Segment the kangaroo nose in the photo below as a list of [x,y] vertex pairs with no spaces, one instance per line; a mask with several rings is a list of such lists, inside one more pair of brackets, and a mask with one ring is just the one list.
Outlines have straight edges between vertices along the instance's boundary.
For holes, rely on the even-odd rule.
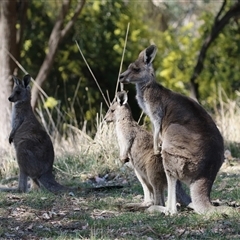
[[127,82],[125,78],[124,74],[122,74],[119,76],[119,80],[122,84],[123,83]]
[[119,77],[119,81],[121,82],[121,80],[125,77],[121,74]]

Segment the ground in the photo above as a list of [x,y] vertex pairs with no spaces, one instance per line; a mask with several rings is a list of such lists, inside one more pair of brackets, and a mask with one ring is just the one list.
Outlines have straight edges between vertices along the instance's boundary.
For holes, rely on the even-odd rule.
[[[140,185],[131,173],[116,176],[109,181],[102,177],[94,177],[88,180],[88,184],[80,184],[83,189],[76,193],[71,192],[59,195],[55,195],[44,191],[33,191],[25,194],[11,193],[0,193],[0,239],[145,239],[149,240],[156,239],[240,239],[240,174],[240,161],[231,161],[233,162],[224,164],[215,182],[212,193],[212,200],[217,204],[231,205],[236,211],[234,215],[220,215],[208,217],[198,215],[189,210],[182,208],[176,216],[166,216],[160,213],[149,214],[143,211],[130,211],[124,208],[125,204],[131,202],[140,202],[142,199],[142,190]],[[85,189],[90,186],[95,186],[96,181],[104,185],[110,184],[118,187],[94,190],[95,191]]]

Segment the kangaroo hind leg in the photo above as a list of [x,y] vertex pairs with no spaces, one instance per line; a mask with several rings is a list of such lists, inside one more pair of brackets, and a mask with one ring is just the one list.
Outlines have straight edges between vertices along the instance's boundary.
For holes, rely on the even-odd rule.
[[177,181],[176,190],[176,194],[177,200],[179,203],[185,207],[193,208],[190,196],[187,194],[183,187],[181,182],[178,179]]
[[152,156],[151,161],[148,162],[147,172],[148,178],[153,190],[154,201],[154,205],[158,205],[165,206],[165,204],[164,191],[167,185],[167,181],[165,173],[162,162],[161,155],[160,154]]
[[32,179],[31,180],[31,190],[39,190],[40,188],[40,184],[36,178]]
[[142,204],[146,206],[148,206],[152,205],[154,200],[153,199],[153,191],[150,185],[149,184],[148,182],[147,184],[145,178],[144,180],[140,173],[135,169],[136,170],[134,170],[137,177],[142,186],[144,195],[144,202]]
[[18,190],[19,192],[23,192],[24,193],[28,191],[28,178],[27,174],[25,174],[20,168],[19,179],[18,186]]
[[190,192],[192,200],[194,210],[198,213],[201,214],[203,214],[210,210],[213,207],[210,201],[210,192],[212,187],[213,181],[210,180],[206,178],[201,178],[197,180],[190,184]]

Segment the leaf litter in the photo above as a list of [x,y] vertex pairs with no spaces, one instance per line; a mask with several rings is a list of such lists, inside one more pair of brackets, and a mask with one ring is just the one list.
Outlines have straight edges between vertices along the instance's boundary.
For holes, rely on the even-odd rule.
[[[215,236],[219,236],[219,239],[240,239],[240,227],[239,214],[238,217],[219,216],[213,221],[203,217],[198,216],[196,221],[192,222],[191,218],[197,216],[192,212],[184,211],[175,216],[165,216],[161,214],[149,214],[142,211],[136,212],[129,211],[121,207],[131,201],[142,202],[142,193],[133,189],[133,185],[139,185],[134,176],[128,178],[120,175],[114,178],[105,176],[95,176],[87,179],[87,184],[96,187],[119,185],[124,185],[121,189],[111,189],[104,188],[99,191],[83,191],[82,193],[74,194],[53,195],[43,191],[38,192],[35,197],[31,191],[29,194],[5,193],[1,193],[0,214],[0,239],[74,239],[75,237],[83,239],[107,239],[139,239],[208,239]],[[233,166],[226,166],[220,171],[221,180],[217,183],[214,191],[222,191],[228,192],[229,188],[235,188],[239,183],[240,163]],[[236,199],[222,200],[216,197],[213,201],[214,205],[219,205],[226,204],[235,208],[238,214],[240,210],[240,199]],[[235,180],[232,187],[232,175]]]

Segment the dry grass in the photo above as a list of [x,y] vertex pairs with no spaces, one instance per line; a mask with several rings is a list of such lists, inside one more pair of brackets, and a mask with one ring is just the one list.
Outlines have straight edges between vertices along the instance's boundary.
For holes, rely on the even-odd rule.
[[[118,159],[118,145],[116,139],[115,132],[113,124],[106,124],[103,120],[104,115],[101,112],[95,120],[97,130],[93,138],[86,133],[85,126],[82,130],[70,124],[61,123],[55,124],[52,119],[48,110],[46,109],[39,109],[38,112],[39,118],[45,127],[50,126],[47,123],[51,122],[50,128],[54,129],[51,135],[55,137],[52,138],[54,146],[56,158],[55,164],[57,169],[60,165],[62,169],[60,170],[72,175],[79,175],[81,171],[86,171],[83,169],[77,169],[73,162],[71,167],[68,166],[66,159],[72,156],[77,161],[82,161],[82,166],[87,165],[87,162],[91,161],[92,168],[87,171],[93,170],[95,175],[99,169],[117,170],[120,166]],[[228,149],[233,157],[240,157],[239,145],[240,143],[240,98],[235,100],[230,100],[225,97],[226,101],[223,101],[220,94],[220,107],[216,110],[214,114],[216,122],[224,138],[226,149]],[[1,161],[0,176],[2,179],[17,175],[18,167],[15,158],[15,153],[13,145],[6,144],[5,151],[1,151]],[[63,124],[64,131],[61,135],[56,127],[56,125],[60,126]],[[62,112],[60,118],[64,119]],[[51,131],[48,128],[47,131]]]
[[214,114],[216,121],[217,124],[223,136],[225,143],[225,148],[229,150],[233,157],[240,157],[240,120],[239,122],[240,116],[240,97],[234,100],[229,99],[227,96],[224,96],[224,101],[222,95],[221,95],[223,91],[222,90],[219,95],[220,103],[220,108],[217,109]]
[[239,175],[239,169],[240,163],[237,168],[231,173],[232,166],[226,167],[219,175],[213,189],[212,199],[221,204],[228,204],[236,209],[235,213],[231,215],[201,216],[183,208],[176,216],[167,216],[157,213],[152,214],[144,212],[130,212],[121,207],[129,202],[142,201],[142,192],[138,182],[131,181],[121,189],[115,190],[107,190],[99,192],[83,192],[72,195],[65,194],[58,196],[42,191],[23,194],[0,193],[0,238],[3,239],[97,239],[162,239],[217,239],[221,240],[230,239],[239,239],[240,234],[239,225],[240,207],[239,194],[239,184],[236,180]]
[[222,134],[226,140],[226,141],[235,142],[240,142],[240,123],[239,119],[240,115],[240,98],[238,98],[234,100],[229,99],[229,98],[225,101],[224,102],[220,96],[220,109],[216,114],[216,120],[220,129]]

